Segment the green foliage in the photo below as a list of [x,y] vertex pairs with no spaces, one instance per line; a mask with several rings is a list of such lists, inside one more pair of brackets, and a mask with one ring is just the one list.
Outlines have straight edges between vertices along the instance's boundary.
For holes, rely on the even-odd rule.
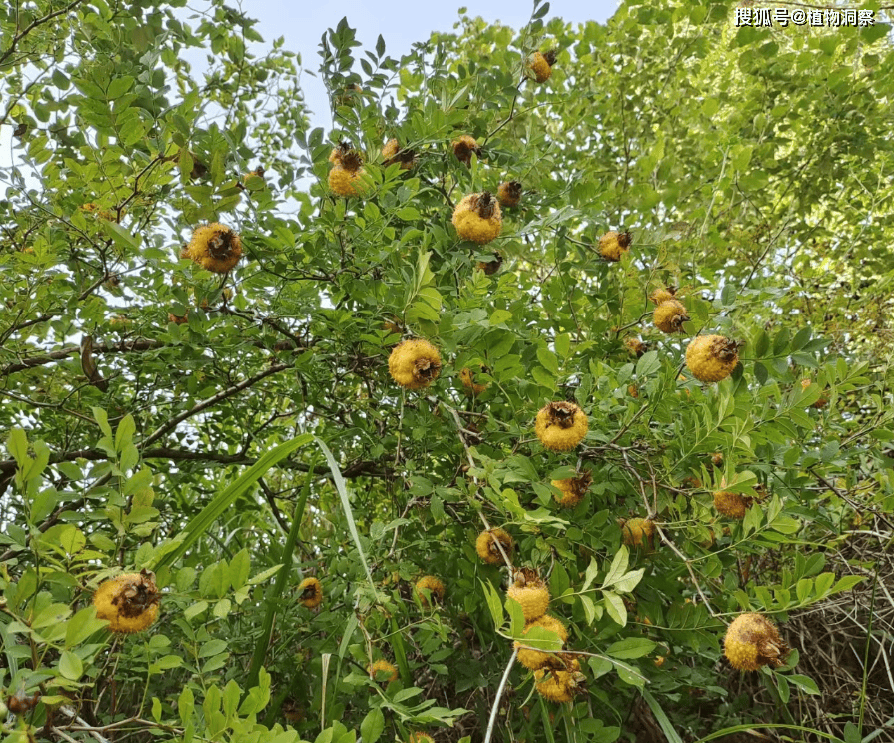
[[[869,28],[736,28],[725,2],[623,3],[607,26],[565,24],[538,1],[526,28],[517,31],[461,14],[456,33],[436,33],[399,60],[361,48],[346,18],[321,39],[319,73],[330,94],[334,129],[310,128],[299,85],[301,59],[277,41],[265,48],[250,19],[219,1],[187,23],[180,2],[145,0],[122,13],[103,1],[70,6],[43,0],[0,13],[0,126],[14,128],[12,165],[1,168],[0,417],[8,459],[0,460],[0,685],[5,691],[4,739],[19,742],[40,731],[68,740],[166,736],[181,741],[372,743],[428,732],[440,740],[481,740],[495,710],[491,740],[632,740],[645,729],[679,742],[767,728],[852,741],[880,739],[894,711],[880,654],[889,646],[894,455],[889,342],[892,221],[890,115],[894,59],[885,24]],[[513,565],[542,575],[585,682],[571,703],[546,702],[527,669],[509,664],[514,641],[556,653],[556,633],[526,629],[522,606],[505,595],[512,571],[477,558],[474,539],[483,528],[501,526],[514,536]],[[114,636],[91,600],[103,580],[146,568],[162,592],[158,621],[141,634]],[[724,627],[743,610],[771,615],[794,650],[779,666],[743,676],[722,659]],[[520,205],[503,209],[502,234],[486,246],[458,240],[450,218],[461,197],[516,180],[524,185]],[[548,452],[534,434],[534,417],[545,402],[574,400],[589,418],[589,433],[573,452]],[[197,226],[213,221],[237,231],[245,253],[229,274],[210,273],[180,253]],[[440,375],[428,388],[404,390],[387,373],[392,347],[410,337],[425,337],[441,351]],[[728,379],[705,386],[684,365],[690,337],[710,332],[738,340],[740,364]],[[365,196],[341,198],[328,191],[331,151],[344,140],[363,153]],[[673,285],[690,318],[676,336],[653,327],[651,291]],[[599,235],[630,229],[634,242],[618,263],[600,258]],[[593,478],[579,504],[563,508],[556,482],[587,473]],[[527,58],[535,49],[559,52],[548,82],[529,80]],[[713,505],[717,490],[746,498],[744,519],[725,518]],[[656,532],[636,546],[619,526],[631,517],[650,518]],[[451,141],[473,135],[481,148],[467,166],[454,156]],[[320,607],[303,606],[297,587],[304,577],[320,579]],[[391,137],[415,156],[408,169],[380,154]],[[193,46],[208,53],[208,69],[198,75],[183,58]],[[424,574],[445,582],[444,600],[414,587]],[[485,388],[473,396],[459,378],[466,367]],[[827,663],[825,647],[863,665]],[[397,675],[369,673],[380,659],[395,664]],[[636,337],[649,345],[637,358],[624,343]]]

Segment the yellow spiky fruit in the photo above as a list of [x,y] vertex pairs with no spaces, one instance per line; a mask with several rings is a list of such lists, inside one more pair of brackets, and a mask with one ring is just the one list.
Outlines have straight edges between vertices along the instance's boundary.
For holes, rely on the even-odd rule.
[[381,153],[383,161],[383,166],[387,167],[393,164],[400,164],[401,169],[408,170],[414,166],[416,158],[414,150],[402,150],[400,146],[399,141],[395,138],[391,138],[383,147]]
[[398,676],[398,669],[391,663],[385,660],[378,660],[368,666],[367,670],[371,678],[377,681],[382,681],[391,682],[397,680]]
[[547,612],[550,596],[549,591],[545,584],[533,570],[523,569],[517,572],[513,583],[507,590],[507,597],[517,601],[521,606],[526,624],[543,616]]
[[427,575],[419,579],[415,585],[415,592],[423,606],[429,606],[428,599],[423,591],[427,590],[431,596],[432,600],[438,602],[443,601],[445,594],[445,584],[435,576]]
[[315,578],[311,577],[303,580],[299,585],[297,589],[300,603],[307,608],[314,608],[320,605],[323,599],[323,593],[320,581]]
[[493,528],[493,529],[482,531],[478,536],[476,540],[476,552],[481,559],[487,563],[492,564],[502,564],[504,560],[496,543],[499,543],[507,557],[511,559],[512,551],[514,547],[514,541],[510,534],[501,528]]
[[664,288],[659,288],[654,290],[649,296],[649,300],[653,302],[657,306],[665,302],[673,300],[676,298],[676,289],[672,287],[668,287]]
[[721,514],[734,519],[743,519],[745,516],[751,503],[751,499],[734,492],[722,490],[713,492],[713,500],[715,509]]
[[745,613],[736,618],[729,627],[724,638],[724,653],[734,668],[746,671],[755,671],[766,665],[777,667],[782,665],[790,650],[781,638],[775,625],[760,614],[754,613]]
[[188,258],[207,270],[219,274],[228,273],[239,261],[243,252],[240,236],[227,226],[215,222],[203,225],[195,229],[190,242],[181,253],[181,257]]
[[404,341],[395,346],[389,357],[389,371],[395,382],[408,389],[420,389],[428,386],[439,376],[442,365],[439,350],[427,341],[420,339]]
[[629,231],[621,233],[614,231],[609,231],[600,237],[599,242],[599,250],[602,257],[606,260],[614,262],[620,261],[622,254],[628,250],[632,241],[632,237]]
[[632,354],[640,358],[648,349],[648,346],[641,339],[632,337],[627,337],[624,342],[625,348]]
[[669,334],[674,333],[681,332],[683,323],[690,319],[685,307],[682,303],[674,299],[663,302],[656,306],[653,312],[653,321],[656,327],[662,331]]
[[702,382],[715,382],[723,380],[731,374],[738,362],[737,344],[730,339],[719,335],[706,335],[694,338],[689,344],[686,351],[686,364],[694,376]]
[[535,421],[535,433],[545,448],[555,451],[568,451],[577,446],[584,438],[588,430],[588,420],[586,414],[573,402],[550,402],[538,411]]
[[561,506],[571,508],[577,506],[583,499],[592,481],[592,476],[590,470],[586,470],[576,477],[550,481],[552,485],[561,491],[561,496],[555,494],[554,497]]
[[502,228],[502,217],[499,204],[488,191],[466,195],[455,207],[452,218],[452,222],[460,238],[482,244],[486,244],[498,237]]
[[[514,641],[514,647],[518,649],[517,657],[520,663],[530,670],[537,670],[556,661],[554,654],[520,647],[524,642]],[[568,640],[568,633],[564,624],[556,617],[546,614],[536,620],[527,623],[523,632],[523,638],[534,626],[556,634],[563,645]]]
[[538,51],[531,53],[528,63],[528,67],[532,74],[534,80],[539,83],[542,83],[549,79],[551,75],[552,67],[555,63],[557,55],[553,49],[544,53]]
[[579,662],[575,659],[567,664],[566,670],[541,669],[534,671],[535,683],[535,688],[540,695],[551,701],[559,703],[572,701],[575,693],[584,683],[584,678],[579,669]]
[[522,193],[522,185],[519,181],[502,182],[497,191],[497,199],[502,207],[514,207],[519,204]]
[[328,178],[329,189],[334,193],[340,196],[347,197],[361,195],[366,189],[367,184],[363,179],[366,170],[362,167],[355,170],[350,170],[341,165],[336,165],[330,171]]
[[651,547],[652,539],[655,533],[655,528],[654,524],[651,520],[642,518],[633,518],[625,521],[622,525],[622,536],[624,544],[630,547]]
[[92,599],[96,608],[97,618],[108,621],[110,631],[121,633],[134,633],[146,629],[156,621],[161,595],[155,583],[155,576],[151,572],[144,570],[139,573],[127,573],[101,583]]

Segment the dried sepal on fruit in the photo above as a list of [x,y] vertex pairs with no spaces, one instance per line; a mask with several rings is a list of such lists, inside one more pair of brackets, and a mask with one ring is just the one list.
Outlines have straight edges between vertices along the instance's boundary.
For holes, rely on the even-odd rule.
[[153,572],[144,569],[139,573],[126,573],[100,584],[93,598],[98,618],[109,622],[109,629],[121,633],[132,633],[141,631],[152,625],[157,618],[161,594],[158,590]]
[[614,262],[620,261],[622,253],[627,252],[632,241],[631,233],[628,231],[621,233],[614,231],[609,231],[600,237],[599,242],[599,250],[602,257],[606,260]]
[[414,166],[416,161],[416,154],[414,150],[410,149],[401,149],[398,139],[392,138],[387,141],[381,151],[383,162],[383,166],[387,167],[393,164],[399,164],[401,169],[408,170]]
[[500,184],[497,191],[497,200],[502,207],[514,207],[519,204],[522,193],[522,184],[517,181],[509,181]]
[[759,670],[762,666],[780,667],[791,650],[782,639],[775,625],[760,614],[754,613],[745,613],[736,618],[729,627],[724,638],[724,653],[734,668],[746,671]]
[[317,578],[310,577],[303,580],[299,585],[297,589],[299,602],[307,608],[315,608],[320,605],[323,599],[323,592],[321,584]]
[[494,528],[480,532],[476,540],[476,552],[481,559],[487,563],[492,564],[500,564],[504,563],[504,558],[500,551],[500,546],[508,559],[511,559],[512,552],[514,547],[514,541],[511,535],[502,528]]
[[365,171],[363,164],[363,158],[360,152],[352,147],[349,142],[343,141],[331,152],[329,159],[334,165],[329,174],[328,181],[330,190],[340,196],[347,197],[358,195],[366,190]]
[[500,234],[502,227],[502,217],[499,204],[488,191],[466,195],[455,207],[452,218],[452,222],[460,238],[483,244],[489,243]]
[[[553,653],[521,647],[526,642],[522,641],[514,641],[514,647],[518,649],[518,661],[528,669],[535,670],[548,666],[553,667],[561,664],[561,660]],[[533,628],[540,628],[556,634],[563,645],[568,640],[568,633],[564,624],[556,617],[546,614],[531,622],[527,623],[523,632],[523,638]]]
[[577,506],[583,499],[592,481],[592,475],[589,470],[585,470],[576,477],[550,481],[552,485],[561,491],[561,496],[555,493],[554,498],[561,506],[571,508]]
[[531,72],[535,81],[539,83],[545,82],[551,75],[551,68],[555,63],[557,58],[557,54],[556,50],[549,50],[545,52],[536,51],[531,54],[528,63],[528,68]]
[[681,302],[675,299],[671,299],[662,302],[656,306],[653,312],[653,321],[656,327],[663,332],[671,334],[681,332],[683,323],[691,319],[685,307]]
[[535,432],[542,444],[548,449],[555,451],[567,451],[577,446],[587,433],[588,429],[588,418],[578,405],[571,402],[564,401],[560,402],[551,402],[544,406],[537,414],[535,422]]
[[415,590],[416,594],[423,606],[429,606],[428,598],[424,591],[428,591],[433,601],[438,602],[443,601],[445,594],[445,584],[438,578],[431,575],[426,575],[419,579],[415,585]]
[[512,584],[507,590],[507,597],[517,601],[521,606],[526,623],[536,620],[543,616],[547,611],[550,597],[549,590],[544,582],[535,571],[529,568],[523,568],[516,571]]
[[503,263],[503,258],[499,252],[494,252],[494,259],[490,261],[478,261],[476,264],[476,268],[482,271],[486,275],[491,276],[498,272]]
[[723,490],[713,492],[713,501],[715,509],[721,514],[730,518],[740,520],[744,518],[752,502],[751,498],[734,492]]
[[371,678],[376,681],[384,681],[389,683],[398,679],[398,670],[391,662],[384,660],[377,660],[368,666],[367,670]]
[[208,271],[221,274],[228,273],[239,261],[243,252],[242,243],[239,235],[227,226],[215,222],[203,225],[195,229],[190,242],[181,253],[181,257],[190,259]]
[[655,534],[655,525],[651,520],[642,518],[633,518],[623,521],[621,524],[623,542],[626,546],[639,548],[641,547],[650,548],[652,545],[652,540]]
[[442,366],[440,354],[437,348],[427,341],[420,339],[414,339],[404,341],[395,346],[389,357],[389,371],[393,379],[402,386],[408,389],[420,389],[428,386],[439,376]]
[[[475,372],[469,367],[463,367],[460,372],[459,376],[465,392],[468,394],[476,397],[485,391],[489,385],[488,383],[479,383],[475,381]],[[479,367],[481,371],[487,373],[488,370],[483,366]]]
[[715,382],[723,380],[731,374],[738,362],[738,352],[739,344],[728,338],[718,335],[705,335],[694,338],[689,344],[686,351],[686,365],[697,379],[703,382]]
[[481,157],[481,149],[475,139],[468,135],[462,135],[455,140],[451,144],[454,155],[461,162],[467,166],[471,165],[471,157],[473,153],[479,158]]

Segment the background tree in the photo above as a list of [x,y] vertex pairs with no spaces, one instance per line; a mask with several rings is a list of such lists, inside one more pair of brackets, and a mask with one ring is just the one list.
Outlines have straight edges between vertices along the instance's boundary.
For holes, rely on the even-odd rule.
[[[729,2],[623,3],[608,25],[566,25],[539,2],[521,32],[462,15],[456,34],[435,34],[399,61],[359,47],[346,20],[322,39],[320,73],[331,94],[336,129],[310,129],[298,82],[301,60],[276,42],[258,57],[252,20],[216,0],[199,19],[185,20],[180,2],[37,2],[0,12],[0,125],[13,131],[13,165],[2,169],[0,371],[8,459],[0,460],[4,733],[10,740],[218,739],[373,743],[425,732],[439,740],[697,740],[754,728],[767,735],[852,741],[891,739],[892,539],[890,309],[892,51],[881,11],[870,28],[735,28]],[[558,704],[537,693],[529,670],[514,663],[513,639],[556,656],[554,635],[525,631],[521,606],[503,597],[511,577],[502,557],[545,578],[586,685]],[[759,612],[779,623],[792,652],[777,668],[742,674],[722,659],[723,632],[741,612]],[[520,203],[503,208],[500,236],[487,244],[459,240],[451,218],[461,199],[519,181]],[[139,635],[112,635],[90,599],[101,582],[127,572],[130,601],[160,602],[158,621]],[[734,374],[717,384],[700,384],[683,362],[688,343],[698,335],[718,334],[743,342]],[[568,401],[585,412],[589,431],[574,451],[550,452],[534,434],[535,416],[546,403]],[[389,374],[389,356],[402,339],[427,339],[440,353],[439,375],[430,386],[405,390]],[[515,548],[484,563],[474,545],[484,527],[504,528]],[[654,328],[652,294],[676,286],[671,335]],[[530,80],[529,54],[557,51],[548,81]],[[633,243],[605,261],[599,236],[628,229]],[[202,269],[211,248],[240,258],[225,274]],[[182,57],[190,47],[208,52],[208,70],[197,77]],[[331,192],[329,173],[339,167],[352,197]],[[476,139],[458,158],[450,144],[464,135]],[[724,516],[725,502],[741,505],[744,518]]]

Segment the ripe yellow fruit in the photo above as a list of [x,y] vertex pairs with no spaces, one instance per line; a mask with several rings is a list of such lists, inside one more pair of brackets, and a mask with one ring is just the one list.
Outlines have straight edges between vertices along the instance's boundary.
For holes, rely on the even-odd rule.
[[497,199],[502,207],[513,207],[518,205],[522,192],[522,185],[519,181],[502,182],[497,191]]
[[561,496],[555,495],[555,498],[561,506],[571,508],[577,506],[583,499],[592,481],[592,476],[590,470],[585,470],[577,477],[551,481],[551,485],[559,489],[562,494]]
[[776,626],[758,613],[745,613],[736,618],[728,628],[724,641],[724,652],[733,667],[740,670],[749,671],[759,670],[763,666],[768,665],[778,667],[782,665],[790,650],[781,638]]
[[614,262],[620,261],[621,255],[628,250],[632,240],[630,232],[619,233],[615,231],[609,231],[600,237],[599,244],[600,253],[604,259]]
[[622,533],[623,543],[629,547],[651,547],[652,539],[655,533],[654,523],[650,519],[636,518],[623,521],[622,528]]
[[102,583],[94,594],[93,601],[96,608],[97,618],[109,621],[109,630],[121,633],[133,633],[146,629],[156,621],[161,596],[154,579],[154,574],[144,569],[139,573],[127,573]]
[[567,451],[576,447],[585,436],[588,430],[588,419],[580,407],[570,402],[550,402],[542,408],[537,414],[535,422],[535,432],[545,448],[555,451]]
[[676,289],[673,287],[667,287],[665,288],[660,288],[653,291],[649,296],[649,298],[656,306],[668,301],[674,300],[676,296]]
[[640,357],[648,350],[648,346],[639,338],[630,337],[625,339],[624,344],[628,351],[635,356]]
[[469,367],[463,367],[460,372],[460,380],[467,394],[474,396],[477,396],[483,392],[489,387],[488,383],[481,384],[474,381],[474,375],[472,371]]
[[549,591],[545,584],[539,577],[535,571],[528,569],[523,569],[516,572],[514,582],[507,590],[507,597],[517,601],[521,606],[526,623],[532,622],[543,616],[547,612],[550,596]]
[[359,195],[363,193],[366,189],[367,184],[362,178],[365,173],[365,169],[361,167],[355,170],[350,170],[341,165],[337,165],[330,170],[328,178],[329,189],[334,193],[340,196],[347,197]]
[[736,519],[743,519],[745,516],[751,503],[751,499],[734,492],[722,490],[713,493],[713,500],[715,509],[721,514]]
[[404,341],[395,346],[389,357],[389,372],[396,382],[407,389],[420,389],[428,386],[439,376],[442,364],[438,349],[427,341],[420,339]]
[[496,543],[499,543],[507,557],[511,559],[512,551],[514,547],[514,541],[510,534],[501,528],[493,528],[493,529],[482,531],[478,536],[476,540],[476,551],[479,557],[487,563],[492,564],[500,564],[504,562],[503,556],[501,555]]
[[[554,665],[558,660],[554,654],[520,647],[524,642],[514,641],[514,647],[518,649],[518,661],[527,668],[533,670],[540,669],[547,665]],[[546,614],[536,620],[527,623],[523,632],[524,637],[532,627],[537,627],[555,633],[564,645],[568,638],[567,630],[564,624],[558,619],[550,615]]]
[[694,338],[689,344],[686,351],[686,364],[694,376],[702,382],[715,382],[723,380],[731,374],[738,362],[737,343],[723,336],[717,335],[707,335]]
[[502,217],[499,204],[488,191],[480,193],[475,193],[465,196],[455,207],[452,218],[452,222],[460,238],[483,244],[489,243],[500,234],[502,227]]
[[557,54],[555,50],[550,50],[544,53],[537,51],[532,54],[529,59],[528,67],[531,71],[536,82],[542,83],[549,79],[551,75],[551,69],[557,59]]
[[677,300],[672,299],[658,304],[654,310],[653,315],[653,322],[657,328],[666,333],[674,333],[682,331],[682,324],[690,319],[687,313],[685,306]]
[[419,579],[415,586],[416,594],[424,607],[429,605],[428,599],[422,590],[427,590],[430,594],[433,601],[443,601],[445,593],[445,587],[443,582],[435,576],[427,575]]
[[494,256],[495,256],[494,260],[485,262],[486,261],[478,261],[476,264],[476,268],[482,271],[484,274],[489,276],[495,274],[501,268],[503,261],[501,254],[495,251]]
[[323,599],[323,594],[322,587],[318,579],[311,577],[303,580],[298,586],[299,602],[307,608],[314,608],[320,605]]
[[576,691],[582,686],[585,680],[579,669],[579,662],[575,658],[567,664],[566,670],[541,669],[534,671],[536,690],[544,697],[554,702],[560,703],[572,700]]
[[188,258],[209,271],[220,274],[227,273],[239,262],[243,251],[240,237],[230,228],[216,222],[198,227],[194,232],[190,242],[181,253],[181,257]]
[[381,153],[383,160],[383,166],[387,167],[398,162],[402,170],[409,170],[414,166],[416,159],[416,155],[414,150],[401,150],[399,142],[396,138],[391,138],[383,147]]
[[474,138],[468,135],[461,135],[458,139],[454,140],[451,144],[454,154],[458,160],[468,166],[471,164],[471,155],[474,153],[477,157],[481,158],[481,150]]
[[371,664],[367,669],[370,677],[377,681],[382,681],[391,682],[397,680],[398,676],[398,669],[391,663],[385,660],[378,660]]

